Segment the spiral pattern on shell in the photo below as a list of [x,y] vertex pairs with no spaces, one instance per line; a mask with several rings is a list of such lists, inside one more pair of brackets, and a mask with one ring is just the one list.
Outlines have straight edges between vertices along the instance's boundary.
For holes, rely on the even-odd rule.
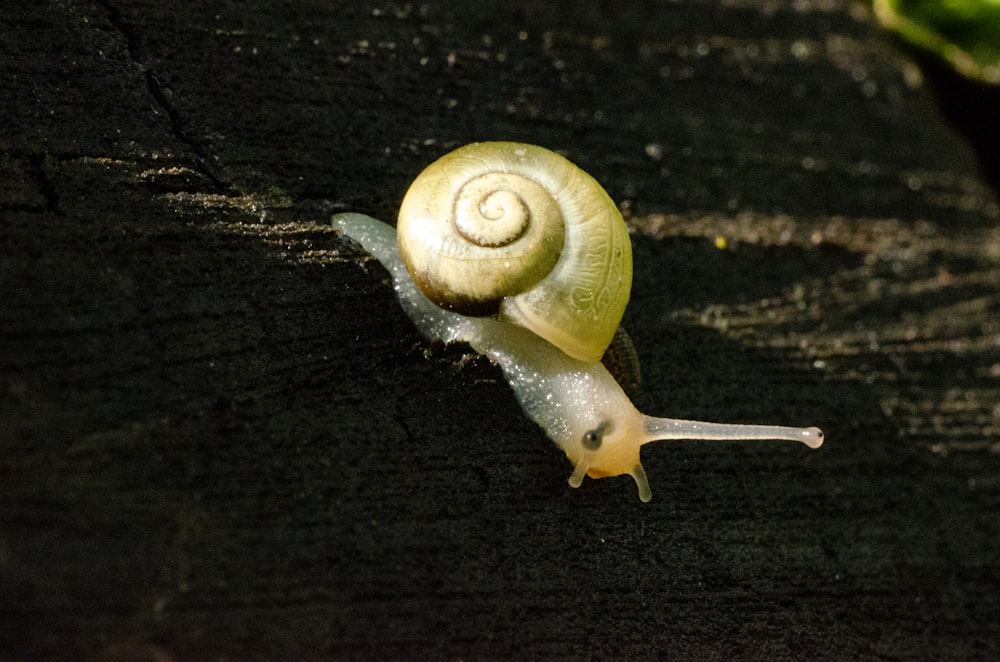
[[596,181],[563,157],[542,148],[522,143],[475,143],[455,150],[427,167],[412,184],[401,205],[397,230],[400,252],[415,282],[432,301],[445,308],[470,315],[499,313],[500,318],[528,328],[572,356],[587,361],[599,361],[621,319],[631,288],[631,247],[626,227],[614,203]]

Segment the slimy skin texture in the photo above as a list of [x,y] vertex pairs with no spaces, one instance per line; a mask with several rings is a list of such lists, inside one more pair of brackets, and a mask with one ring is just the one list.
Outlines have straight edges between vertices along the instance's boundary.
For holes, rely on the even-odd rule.
[[412,279],[400,255],[394,227],[362,214],[351,213],[334,215],[332,223],[376,258],[393,275],[394,287],[403,308],[425,338],[453,342],[466,342],[475,350],[498,363],[524,411],[562,449],[574,467],[569,484],[579,488],[585,475],[596,478],[629,474],[635,481],[641,501],[651,500],[651,490],[640,460],[640,446],[655,440],[761,440],[768,439],[797,441],[816,449],[823,444],[823,433],[817,428],[721,424],[652,417],[638,411],[601,361],[587,362],[573,358],[529,330],[491,317],[471,317],[442,309],[427,299]]

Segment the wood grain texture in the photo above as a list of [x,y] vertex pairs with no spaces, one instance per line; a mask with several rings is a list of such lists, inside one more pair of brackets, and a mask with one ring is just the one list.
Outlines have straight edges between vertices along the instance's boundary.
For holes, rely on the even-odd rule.
[[[915,67],[880,33],[863,5],[838,0],[601,3],[315,3],[88,3],[66,0],[13,9],[0,28],[0,539],[0,650],[12,658],[185,659],[303,657],[563,657],[992,659],[1000,656],[1000,265],[997,200],[969,149],[938,113]],[[459,348],[423,343],[394,300],[385,271],[329,228],[330,213],[350,208],[391,220],[410,180],[432,159],[460,144],[483,139],[522,140],[559,150],[597,178],[628,213],[635,251],[635,286],[625,322],[643,362],[642,409],[661,416],[821,425],[828,441],[818,452],[781,444],[658,444],[643,450],[655,500],[640,505],[628,477],[567,486],[568,462],[522,414],[497,368]]]

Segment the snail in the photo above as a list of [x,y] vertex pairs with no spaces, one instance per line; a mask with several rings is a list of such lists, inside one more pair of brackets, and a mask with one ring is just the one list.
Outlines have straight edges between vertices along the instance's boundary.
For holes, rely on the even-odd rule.
[[[574,465],[568,484],[579,488],[585,475],[596,478],[629,474],[635,481],[641,502],[649,502],[652,493],[640,460],[640,446],[655,440],[790,440],[818,449],[825,437],[819,428],[714,423],[654,417],[641,414],[601,359],[615,339],[630,295],[632,268],[628,230],[614,202],[595,180],[560,155],[540,147],[508,141],[468,144],[440,158],[421,173],[404,196],[396,228],[357,212],[337,214],[332,220],[342,233],[356,241],[390,271],[401,306],[426,338],[449,342],[464,342],[499,365],[527,416],[542,428]],[[629,358],[609,362],[637,366]]]

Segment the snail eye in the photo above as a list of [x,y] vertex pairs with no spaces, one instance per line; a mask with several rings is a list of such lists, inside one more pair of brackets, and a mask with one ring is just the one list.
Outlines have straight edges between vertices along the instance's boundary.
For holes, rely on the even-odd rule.
[[606,421],[600,424],[597,428],[585,432],[581,440],[583,448],[590,451],[598,450],[602,446],[603,438],[611,425]]

